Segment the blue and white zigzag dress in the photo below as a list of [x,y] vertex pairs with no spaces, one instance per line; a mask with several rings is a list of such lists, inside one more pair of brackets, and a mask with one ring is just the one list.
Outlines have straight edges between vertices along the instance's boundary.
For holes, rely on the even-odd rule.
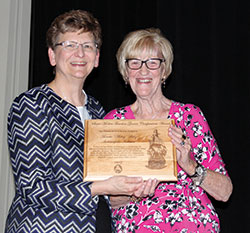
[[[98,201],[98,197],[91,197],[89,186],[90,182],[83,182],[83,164],[84,130],[77,108],[62,99],[53,92],[46,84],[39,87],[34,88],[22,94],[15,99],[11,107],[8,118],[8,142],[16,189],[16,193],[7,218],[5,232],[8,233],[62,233],[95,232],[95,213]],[[101,105],[92,96],[87,96],[87,110],[92,119],[103,118],[105,113]]]

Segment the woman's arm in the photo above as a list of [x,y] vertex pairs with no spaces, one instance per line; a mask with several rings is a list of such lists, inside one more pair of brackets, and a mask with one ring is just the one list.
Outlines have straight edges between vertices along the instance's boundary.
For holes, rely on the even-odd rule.
[[110,200],[111,206],[113,209],[116,209],[123,206],[128,205],[126,204],[130,203],[130,196],[122,195],[124,196],[110,196]]
[[[25,201],[29,205],[34,208],[41,208],[48,211],[55,210],[59,210],[67,212],[73,211],[88,214],[92,214],[97,207],[98,197],[92,198],[89,186],[90,182],[84,182],[80,179],[72,180],[68,174],[63,175],[65,170],[61,166],[61,174],[55,174],[54,167],[56,162],[51,160],[54,152],[52,148],[52,144],[55,138],[51,138],[49,127],[47,112],[30,96],[22,95],[13,102],[8,118],[8,141],[11,160],[17,192]],[[43,99],[43,105],[46,105],[46,100]],[[42,98],[39,95],[37,99]]]
[[[171,138],[177,149],[177,160],[180,167],[191,177],[195,172],[196,167],[198,163],[203,165],[206,169],[206,174],[200,186],[210,195],[217,200],[224,201],[228,200],[232,192],[233,187],[231,180],[227,174],[216,142],[212,134],[210,129],[204,116],[199,108],[195,107],[195,110],[189,112],[189,117],[192,113],[192,120],[188,127],[185,125],[181,126],[182,128],[172,127],[170,129],[169,134]],[[185,144],[181,146],[183,132],[183,128],[185,130],[189,138],[185,140]]]
[[203,181],[200,186],[208,193],[217,200],[226,202],[229,198],[232,193],[233,187],[231,180],[229,177],[209,169],[208,168],[207,173]]
[[[145,181],[141,182],[142,181],[140,178],[124,177],[120,177],[119,176],[108,179],[108,181],[105,185],[105,191],[109,190],[108,191],[110,195],[110,199],[111,207],[115,209],[125,205],[129,203],[130,202],[137,202],[148,196],[152,196],[154,195],[155,189],[159,183],[158,180],[154,179],[149,179]],[[96,183],[92,183],[94,187],[98,184],[102,183],[101,187],[106,181],[102,182]],[[112,183],[111,188],[107,188],[111,185]],[[126,180],[125,185],[124,184],[124,180],[125,182]]]

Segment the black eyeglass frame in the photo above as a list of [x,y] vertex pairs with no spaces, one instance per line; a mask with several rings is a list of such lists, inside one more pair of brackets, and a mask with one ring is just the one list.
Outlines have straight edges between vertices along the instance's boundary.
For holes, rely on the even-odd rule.
[[[135,58],[127,58],[129,59],[125,59],[125,62],[128,68],[132,70],[137,70],[141,69],[141,68],[145,62],[146,67],[150,70],[155,70],[159,69],[163,61],[164,63],[165,61],[165,59],[163,58],[150,58],[146,60],[143,61],[139,59]],[[153,61],[155,60],[160,61],[159,66],[156,68],[152,68],[148,67],[148,66],[147,62],[150,61],[154,60]],[[129,65],[129,61],[131,60],[136,60],[141,62],[140,66],[137,68],[131,68]]]

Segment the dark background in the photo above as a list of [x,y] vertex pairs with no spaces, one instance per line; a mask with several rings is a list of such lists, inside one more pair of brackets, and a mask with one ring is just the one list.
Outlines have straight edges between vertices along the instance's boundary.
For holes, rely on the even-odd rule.
[[[212,130],[218,142],[221,153],[226,165],[234,186],[233,194],[227,203],[213,201],[221,219],[221,228],[223,233],[240,232],[240,233],[249,232],[250,227],[249,212],[249,161],[250,154],[248,148],[250,143],[249,104],[250,98],[249,63],[249,21],[250,15],[249,1],[234,0],[230,1],[214,0],[207,1],[193,0],[184,1],[178,0],[92,0],[87,1],[81,0],[32,0],[31,48],[30,53],[29,88],[50,82],[53,78],[52,69],[49,64],[45,39],[46,32],[53,19],[60,14],[71,9],[82,9],[92,12],[102,25],[103,33],[103,46],[101,50],[100,66],[92,72],[85,84],[84,90],[98,99],[107,111],[117,107],[131,104],[135,99],[129,87],[126,87],[117,69],[115,54],[125,35],[132,30],[150,27],[158,27],[174,46],[174,56],[173,71],[168,80],[164,92],[167,98],[186,103],[192,103],[199,106],[205,115]],[[109,232],[108,217],[102,201],[97,216],[97,231],[102,233]]]

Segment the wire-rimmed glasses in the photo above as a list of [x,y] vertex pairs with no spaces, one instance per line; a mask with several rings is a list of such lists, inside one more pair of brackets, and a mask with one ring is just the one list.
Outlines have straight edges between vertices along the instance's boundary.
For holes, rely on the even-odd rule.
[[82,49],[86,52],[96,52],[96,50],[98,47],[96,43],[94,42],[87,42],[81,43],[81,44],[75,41],[65,41],[55,44],[55,46],[61,46],[67,51],[74,51],[78,49],[80,45],[81,47],[82,45]]

